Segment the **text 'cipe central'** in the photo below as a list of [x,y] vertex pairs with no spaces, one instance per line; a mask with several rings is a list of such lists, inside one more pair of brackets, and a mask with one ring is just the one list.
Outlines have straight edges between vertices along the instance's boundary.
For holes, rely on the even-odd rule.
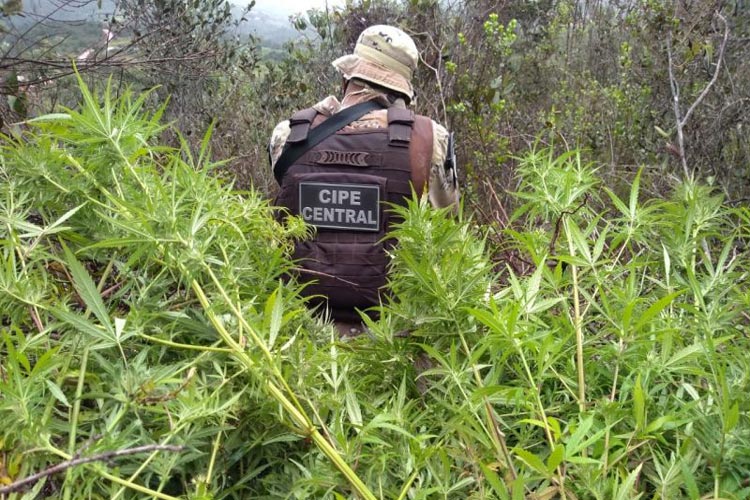
[[373,185],[333,184],[323,183],[301,182],[300,187],[300,214],[307,223],[320,227],[354,230],[375,231],[379,230],[379,186]]

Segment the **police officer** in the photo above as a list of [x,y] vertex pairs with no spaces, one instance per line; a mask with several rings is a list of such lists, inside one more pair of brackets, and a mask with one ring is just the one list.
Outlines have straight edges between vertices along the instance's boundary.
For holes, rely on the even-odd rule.
[[269,146],[270,161],[281,190],[275,202],[316,227],[315,238],[297,244],[293,256],[300,264],[300,281],[309,283],[304,292],[314,304],[324,304],[342,334],[354,333],[360,323],[357,310],[377,305],[386,282],[387,249],[394,243],[382,240],[395,218],[389,209],[390,204],[405,205],[413,189],[419,194],[425,192],[435,207],[451,206],[459,201],[451,136],[443,126],[408,109],[414,97],[411,80],[418,63],[418,52],[413,40],[401,30],[391,26],[378,25],[367,28],[360,34],[353,53],[339,58],[332,63],[344,78],[342,100],[330,96],[275,126]]

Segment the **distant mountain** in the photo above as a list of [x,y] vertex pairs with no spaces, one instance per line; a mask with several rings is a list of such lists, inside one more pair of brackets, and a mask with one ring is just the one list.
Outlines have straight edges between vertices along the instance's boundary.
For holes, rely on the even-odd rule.
[[116,8],[116,4],[114,0],[96,0],[86,1],[80,0],[72,2],[68,2],[57,0],[23,0],[23,21],[28,23],[37,22],[46,18],[55,21],[93,21],[106,18],[112,15]]
[[[115,0],[92,0],[87,2],[82,0],[71,2],[75,7],[65,6],[65,1],[57,0],[23,0],[23,16],[13,16],[11,20],[14,26],[21,28],[40,21],[47,18],[54,21],[78,22],[104,22],[115,13],[117,4]],[[292,26],[288,17],[293,10],[282,2],[277,2],[280,6],[274,6],[274,2],[267,2],[262,8],[254,8],[245,17],[247,21],[239,24],[239,34],[251,34],[260,38],[261,45],[270,48],[279,48],[286,42],[300,36]],[[245,9],[236,2],[232,9],[233,15],[239,19]]]
[[[318,9],[325,9],[327,5],[330,8],[337,7],[341,7],[345,4],[345,0],[256,0],[256,8],[271,15],[282,17],[286,17],[293,14],[300,13],[304,13],[308,10],[313,8]],[[239,5],[246,5],[248,1],[243,1],[232,0],[232,3]]]
[[[273,48],[279,48],[286,42],[300,36],[298,32],[294,29],[289,21],[288,16],[281,14],[267,11],[263,9],[254,8],[244,17],[248,20],[239,25],[239,32],[242,34],[251,34],[259,38],[262,46]],[[236,5],[233,9],[233,14],[238,18],[242,14],[244,9]]]

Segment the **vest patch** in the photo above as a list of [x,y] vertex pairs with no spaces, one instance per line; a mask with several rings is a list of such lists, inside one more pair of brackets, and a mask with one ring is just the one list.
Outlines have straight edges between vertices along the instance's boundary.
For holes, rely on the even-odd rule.
[[317,227],[361,231],[380,231],[380,186],[376,185],[344,184],[309,182],[299,182],[299,213],[306,222]]
[[312,153],[312,158],[315,163],[325,165],[343,165],[359,167],[378,166],[382,165],[382,155],[377,155],[366,152],[357,152],[353,151],[347,152],[343,151],[321,150]]

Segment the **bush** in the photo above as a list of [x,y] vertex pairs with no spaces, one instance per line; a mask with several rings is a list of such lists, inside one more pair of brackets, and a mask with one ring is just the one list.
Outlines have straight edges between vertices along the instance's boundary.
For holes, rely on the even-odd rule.
[[307,312],[294,284],[281,279],[295,264],[287,259],[291,242],[309,233],[298,218],[279,225],[272,209],[256,192],[239,192],[210,175],[214,168],[206,134],[199,154],[157,146],[152,139],[163,129],[158,116],[141,109],[146,96],[113,98],[108,87],[98,96],[81,84],[82,108],[34,119],[24,137],[4,140],[0,192],[1,295],[0,415],[5,424],[0,432],[0,484],[11,486],[39,471],[44,479],[29,484],[32,497],[179,498],[550,498],[749,498],[747,475],[750,453],[747,254],[750,220],[746,208],[731,210],[713,189],[690,181],[677,187],[670,199],[641,202],[641,172],[633,178],[626,197],[603,188],[595,170],[575,151],[559,155],[540,146],[519,157],[515,215],[502,243],[526,262],[522,272],[493,263],[485,230],[469,218],[431,209],[425,200],[413,200],[399,212],[404,221],[395,228],[390,293],[366,335],[344,341]]

